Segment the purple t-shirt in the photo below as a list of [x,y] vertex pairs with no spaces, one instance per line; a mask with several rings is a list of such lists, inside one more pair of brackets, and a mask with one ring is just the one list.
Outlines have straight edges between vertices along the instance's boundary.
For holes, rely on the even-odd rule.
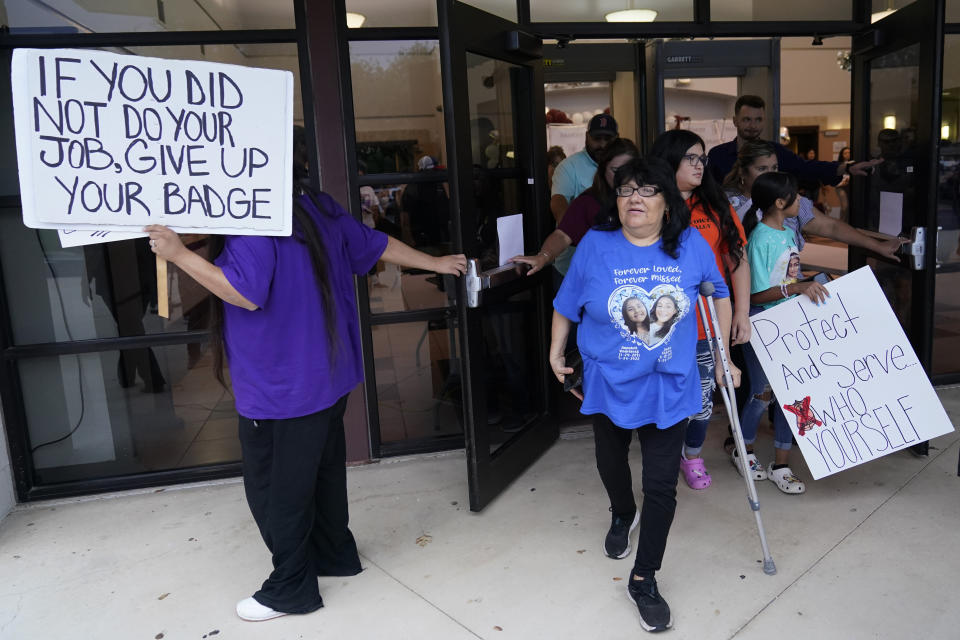
[[260,308],[254,311],[224,303],[224,341],[238,414],[251,419],[281,419],[305,416],[330,407],[363,379],[361,347],[353,277],[368,272],[384,252],[388,239],[385,234],[370,229],[354,219],[329,195],[321,193],[318,197],[328,215],[319,212],[307,196],[301,197],[300,202],[316,221],[326,252],[330,286],[336,306],[337,330],[337,352],[331,360],[321,294],[314,279],[308,248],[296,239],[297,231],[291,237],[230,236],[226,238],[224,250],[215,262],[237,291]]

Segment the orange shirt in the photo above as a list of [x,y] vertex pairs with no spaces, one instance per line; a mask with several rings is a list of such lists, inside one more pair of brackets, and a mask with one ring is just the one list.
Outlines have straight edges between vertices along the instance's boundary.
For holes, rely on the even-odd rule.
[[[697,229],[707,242],[713,251],[718,269],[726,281],[732,293],[732,285],[727,268],[722,257],[728,253],[727,243],[722,239],[720,229],[706,213],[701,203],[693,204],[694,198],[685,201],[691,212],[691,226]],[[745,234],[739,218],[731,205],[730,212],[745,248],[747,243]],[[706,339],[698,309],[697,313],[698,327],[698,339]]]

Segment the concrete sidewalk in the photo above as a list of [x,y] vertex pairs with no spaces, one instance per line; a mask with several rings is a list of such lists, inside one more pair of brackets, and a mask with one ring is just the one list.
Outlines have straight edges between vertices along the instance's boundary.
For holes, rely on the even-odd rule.
[[[0,525],[0,639],[245,639],[344,638],[375,639],[615,639],[645,637],[624,587],[633,559],[608,560],[600,548],[609,523],[606,498],[595,469],[592,439],[561,440],[480,515],[467,509],[466,468],[463,452],[369,465],[349,470],[352,522],[366,570],[355,578],[319,580],[326,607],[315,613],[258,623],[243,622],[233,613],[236,601],[251,594],[269,571],[269,557],[250,516],[239,481],[31,505],[15,509]],[[960,638],[957,578],[960,574],[960,480],[957,476],[958,432],[936,439],[926,460],[904,451],[813,483],[802,462],[792,466],[809,484],[805,496],[786,496],[768,482],[758,483],[764,521],[778,574],[763,575],[759,542],[742,481],[721,451],[723,429],[714,423],[704,453],[715,484],[705,492],[694,492],[680,482],[678,510],[658,582],[674,613],[674,628],[667,636],[678,639]],[[960,421],[960,388],[939,392],[955,425]],[[762,462],[773,454],[767,433],[757,443]]]

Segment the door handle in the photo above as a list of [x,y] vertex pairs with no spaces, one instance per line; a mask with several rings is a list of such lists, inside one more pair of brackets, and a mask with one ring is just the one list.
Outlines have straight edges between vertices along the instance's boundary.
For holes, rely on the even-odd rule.
[[481,292],[486,289],[494,288],[523,277],[530,266],[523,263],[510,263],[484,271],[480,271],[479,259],[468,259],[465,280],[467,299],[467,307],[476,308],[480,306]]
[[909,265],[912,270],[922,270],[924,266],[924,261],[926,249],[926,231],[925,227],[912,227],[909,241],[900,246],[900,253],[908,258]]

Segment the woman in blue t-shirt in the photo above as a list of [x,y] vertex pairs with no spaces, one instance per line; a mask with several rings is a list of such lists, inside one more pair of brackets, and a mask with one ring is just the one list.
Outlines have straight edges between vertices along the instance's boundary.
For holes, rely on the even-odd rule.
[[[690,214],[677,189],[673,171],[662,159],[634,160],[618,168],[614,180],[617,210],[608,227],[591,229],[582,239],[554,303],[550,364],[559,381],[574,371],[565,364],[564,353],[572,322],[578,324],[578,346],[584,362],[581,413],[594,416],[597,467],[611,504],[612,522],[603,547],[607,556],[620,559],[630,554],[629,533],[640,523],[637,555],[627,590],[639,608],[643,628],[658,632],[673,624],[669,608],[658,591],[654,574],[659,571],[676,505],[676,488],[687,417],[698,412],[701,404],[700,382],[695,353],[697,338],[696,303],[699,286],[705,280],[715,284],[719,320],[728,333],[732,314],[727,287],[717,268],[712,250],[700,234],[689,226]],[[624,317],[625,301],[637,297],[659,325],[655,334],[652,324],[646,340],[631,330],[633,319]],[[640,442],[643,465],[643,504],[637,511],[627,453],[635,433]],[[653,310],[657,301],[662,299],[660,316]]]
[[[829,296],[824,286],[812,280],[799,282],[795,274],[790,271],[794,262],[799,273],[799,257],[797,252],[795,231],[785,222],[798,216],[799,202],[796,180],[791,174],[771,172],[759,175],[753,183],[751,193],[753,203],[744,220],[745,229],[749,232],[748,259],[751,270],[751,315],[780,304],[798,294],[805,295],[818,304]],[[755,480],[770,478],[783,493],[797,494],[805,492],[805,484],[789,469],[788,458],[792,443],[792,432],[781,410],[774,410],[775,458],[768,471],[758,461],[753,448],[757,433],[759,419],[766,410],[769,402],[763,399],[767,378],[750,343],[744,345],[744,353],[749,376],[750,394],[741,411],[740,422],[747,453],[747,465]],[[762,212],[762,219],[757,223],[757,212]],[[735,463],[739,463],[734,452]]]

